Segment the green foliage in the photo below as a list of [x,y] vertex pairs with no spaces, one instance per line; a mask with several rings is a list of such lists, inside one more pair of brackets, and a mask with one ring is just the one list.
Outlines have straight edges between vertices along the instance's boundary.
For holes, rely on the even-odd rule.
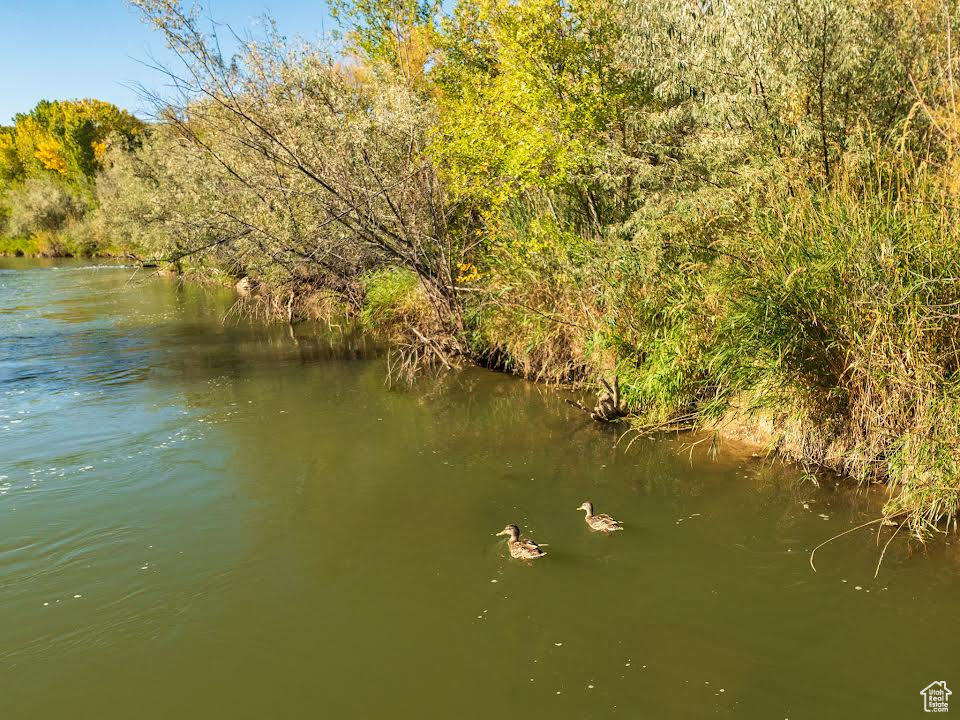
[[[175,0],[135,0],[188,65],[187,71],[201,89],[170,108],[134,154],[112,149],[101,161],[97,183],[99,232],[138,241],[148,256],[257,278],[286,302],[273,303],[290,320],[295,294],[330,290],[361,311],[368,326],[389,326],[409,358],[443,361],[457,353],[534,378],[562,383],[616,371],[638,429],[703,426],[741,410],[772,416],[784,455],[845,471],[866,482],[882,478],[901,490],[889,512],[910,512],[917,532],[957,510],[959,437],[935,418],[960,416],[955,278],[960,276],[956,209],[960,202],[960,120],[954,99],[956,13],[926,0],[796,0],[703,2],[638,0],[460,0],[443,19],[436,3],[338,0],[333,9],[346,34],[349,59],[339,62],[314,46],[292,46],[274,35],[245,44],[236,58],[221,57],[215,34]],[[17,132],[0,131],[0,178],[13,177],[40,161],[48,172],[86,173],[68,154],[23,153]]]
[[758,402],[774,408],[795,408],[814,426],[833,428],[830,445],[806,444],[818,457],[810,458],[834,464],[866,481],[884,477],[914,490],[922,484],[948,485],[957,493],[956,465],[960,449],[955,424],[942,421],[960,411],[960,376],[958,372],[960,317],[953,309],[960,303],[960,237],[957,230],[957,210],[942,186],[914,168],[886,166],[864,179],[845,177],[831,190],[797,195],[758,215],[754,230],[740,247],[743,258],[723,268],[728,309],[720,342],[729,346],[725,365],[714,368],[719,382],[751,392]]
[[362,280],[365,293],[361,319],[371,327],[387,325],[394,321],[405,313],[421,306],[423,298],[420,292],[420,281],[415,273],[401,268],[387,267],[366,274]]
[[422,81],[430,63],[434,45],[435,33],[434,21],[439,7],[438,0],[331,0],[330,5],[331,14],[341,26],[347,28],[348,49],[357,54],[360,60],[369,66],[383,64],[398,72],[410,83]]
[[38,238],[8,237],[0,237],[0,255],[5,256],[35,256],[40,254],[41,250],[40,242]]
[[[96,100],[52,101],[43,100],[29,113],[16,115],[13,128],[0,128],[0,218],[5,220],[5,232],[24,239],[42,233],[46,239],[17,244],[16,250],[38,246],[41,252],[66,252],[63,248],[71,245],[64,237],[53,243],[50,238],[81,218],[89,207],[95,204],[93,184],[109,148],[128,153],[135,147],[143,133],[143,124],[133,116],[108,103]],[[82,244],[85,251],[95,249]]]
[[444,24],[441,42],[442,58],[435,73],[440,93],[440,119],[431,153],[442,169],[451,192],[467,209],[464,215],[495,237],[500,229],[502,217],[524,202],[544,202],[553,206],[554,214],[584,230],[593,231],[621,216],[630,191],[620,178],[619,155],[630,141],[619,133],[630,115],[647,108],[651,90],[645,77],[626,71],[615,53],[627,29],[620,24],[601,20],[606,13],[616,13],[619,5],[602,0],[586,0],[573,4],[544,0],[515,3],[498,0],[466,0],[458,4],[452,17]]
[[83,202],[62,183],[48,177],[31,177],[7,191],[4,198],[10,209],[7,224],[7,231],[14,236],[27,236],[43,232],[51,233],[63,230],[69,222],[80,217],[84,211]]

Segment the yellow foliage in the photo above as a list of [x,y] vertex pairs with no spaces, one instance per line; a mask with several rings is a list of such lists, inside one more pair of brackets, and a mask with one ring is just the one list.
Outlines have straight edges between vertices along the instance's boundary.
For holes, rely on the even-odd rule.
[[92,177],[99,169],[107,150],[107,138],[114,135],[127,142],[133,141],[142,133],[143,125],[137,118],[108,103],[98,100],[87,99],[72,101],[41,101],[30,113],[16,116],[14,127],[3,133],[3,143],[0,147],[0,175],[9,179],[49,171],[75,182]]
[[66,160],[64,159],[61,143],[49,136],[38,138],[36,143],[35,156],[45,168],[66,175],[69,169]]
[[457,279],[457,283],[464,283],[475,282],[481,278],[479,271],[473,263],[458,263],[457,265],[459,273]]

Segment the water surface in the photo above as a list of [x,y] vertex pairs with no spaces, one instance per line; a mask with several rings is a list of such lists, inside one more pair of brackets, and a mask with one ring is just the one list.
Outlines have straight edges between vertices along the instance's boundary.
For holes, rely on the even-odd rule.
[[[873,517],[882,500],[825,480],[819,490],[792,469],[730,451],[713,458],[683,439],[642,439],[629,448],[563,402],[562,393],[475,368],[422,380],[411,391],[386,388],[384,362],[356,341],[309,327],[262,326],[230,316],[231,295],[125,269],[6,261],[0,268],[0,704],[2,718],[96,718],[495,718],[906,718],[922,714],[921,688],[938,679],[960,692],[955,613],[960,604],[956,536],[920,548],[896,541],[874,580],[879,551],[871,530],[860,531],[821,550],[815,575],[807,556],[818,542]],[[530,567],[510,560],[493,534],[510,521],[544,544],[549,556]],[[614,538],[591,534],[574,508],[586,499],[623,520],[628,529]]]

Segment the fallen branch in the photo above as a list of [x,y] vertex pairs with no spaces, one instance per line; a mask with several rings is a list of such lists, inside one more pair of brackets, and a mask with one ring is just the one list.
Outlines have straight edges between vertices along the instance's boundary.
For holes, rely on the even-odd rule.
[[591,409],[576,400],[566,399],[567,403],[585,412],[594,420],[600,422],[615,422],[626,416],[629,412],[621,405],[618,376],[614,376],[613,387],[604,379],[600,377],[600,382],[603,388],[598,395],[598,401],[596,407]]

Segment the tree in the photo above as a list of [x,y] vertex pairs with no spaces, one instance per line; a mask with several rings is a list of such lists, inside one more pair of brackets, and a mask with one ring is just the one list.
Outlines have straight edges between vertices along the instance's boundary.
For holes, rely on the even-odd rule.
[[355,258],[365,258],[360,268],[387,262],[415,271],[435,304],[438,316],[456,332],[461,319],[455,279],[461,252],[448,231],[444,189],[424,150],[433,112],[428,100],[404,79],[384,68],[374,82],[309,46],[291,46],[274,33],[261,42],[243,42],[239,56],[225,59],[220,52],[215,29],[205,35],[196,16],[186,12],[176,0],[145,1],[136,3],[184,61],[182,67],[166,69],[181,96],[163,111],[164,124],[177,133],[189,153],[217,171],[206,181],[221,184],[220,196],[198,226],[214,237],[192,236],[181,254],[198,254],[215,247],[239,257],[267,257],[289,280],[310,280],[340,288],[356,276]]
[[100,168],[108,143],[118,143],[127,148],[135,145],[143,131],[143,123],[129,113],[100,100],[50,101],[43,100],[29,113],[15,115],[11,141],[17,157],[12,157],[10,146],[0,141],[0,153],[4,153],[3,146],[8,148],[5,154],[0,154],[0,164],[3,174],[13,179],[49,173],[75,185],[88,184]]
[[355,55],[361,64],[370,69],[383,63],[401,75],[408,85],[424,87],[426,74],[433,58],[436,29],[435,25],[440,6],[439,0],[333,0],[330,4],[332,15],[346,31],[347,49]]

